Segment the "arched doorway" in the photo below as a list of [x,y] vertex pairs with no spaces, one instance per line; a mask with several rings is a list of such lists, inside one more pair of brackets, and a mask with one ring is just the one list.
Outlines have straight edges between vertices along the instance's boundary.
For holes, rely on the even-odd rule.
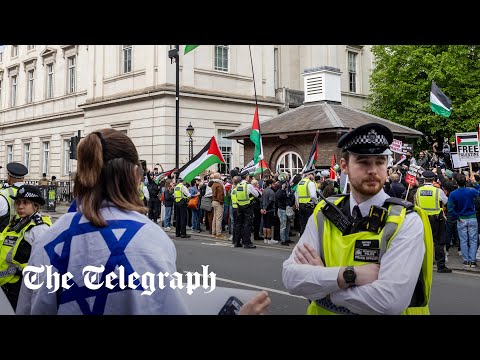
[[291,151],[284,153],[280,155],[277,161],[276,168],[280,170],[280,172],[284,172],[288,169],[292,175],[292,176],[302,171],[304,165],[300,155],[298,153]]

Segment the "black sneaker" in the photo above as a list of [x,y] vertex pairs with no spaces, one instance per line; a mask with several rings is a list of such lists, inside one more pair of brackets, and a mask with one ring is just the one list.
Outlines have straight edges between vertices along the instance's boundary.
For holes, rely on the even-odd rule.
[[445,268],[441,268],[436,271],[439,273],[452,273],[452,270],[450,268],[444,267]]
[[289,243],[286,241],[282,241],[284,242],[280,242],[280,244],[285,246],[289,246]]
[[470,267],[472,268],[476,268],[477,267],[477,263],[473,261],[471,262],[470,263]]
[[243,245],[244,248],[256,248],[256,245],[252,244],[246,244],[248,245]]
[[182,235],[181,238],[189,238],[192,236],[188,235]]
[[463,264],[464,266],[469,267],[470,267],[470,262],[468,261],[464,261]]
[[237,248],[238,247],[242,247],[242,245],[240,244],[234,244],[233,248],[234,247]]

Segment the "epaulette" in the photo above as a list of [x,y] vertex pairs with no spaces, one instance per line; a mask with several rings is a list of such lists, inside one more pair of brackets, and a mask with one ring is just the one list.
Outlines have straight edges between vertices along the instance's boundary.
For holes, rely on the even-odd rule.
[[391,197],[385,200],[383,207],[389,208],[387,207],[391,204],[400,205],[406,208],[408,210],[406,211],[413,210],[414,208],[414,204],[410,202],[399,198]]

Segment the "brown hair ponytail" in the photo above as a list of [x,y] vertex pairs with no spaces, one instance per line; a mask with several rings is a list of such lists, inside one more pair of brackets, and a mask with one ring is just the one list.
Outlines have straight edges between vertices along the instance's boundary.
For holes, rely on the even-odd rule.
[[137,169],[139,164],[138,153],[131,139],[123,133],[113,129],[102,129],[88,135],[79,143],[77,152],[78,160],[73,193],[82,212],[90,222],[97,226],[107,226],[106,222],[100,214],[100,209],[104,200],[110,201],[121,209],[135,211],[145,214],[147,210],[140,199],[138,191],[139,178]]

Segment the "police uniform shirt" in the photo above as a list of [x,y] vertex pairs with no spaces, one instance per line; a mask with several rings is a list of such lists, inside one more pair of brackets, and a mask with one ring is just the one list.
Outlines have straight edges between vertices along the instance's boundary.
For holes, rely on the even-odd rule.
[[[310,181],[307,186],[311,199],[311,200],[315,205],[317,202],[317,192],[315,184],[315,181],[310,180]],[[295,201],[297,205],[299,204],[298,195],[298,187],[297,185],[297,189],[295,192]]]
[[183,193],[185,197],[190,198],[191,196],[191,195],[189,191],[186,186],[182,184],[182,193]]
[[[423,240],[424,230],[421,218],[415,212],[411,212],[405,218],[397,234],[382,258],[377,280],[371,284],[340,289],[337,282],[340,267],[328,267],[299,264],[294,261],[296,246],[307,243],[319,253],[324,239],[319,239],[318,232],[313,215],[309,218],[304,232],[289,258],[283,264],[282,280],[285,286],[291,294],[300,295],[312,300],[321,299],[328,295],[333,303],[338,306],[342,306],[357,314],[399,314],[408,307],[421,269],[425,248]],[[381,206],[389,196],[382,190],[364,203],[359,204],[363,215],[368,215],[366,209],[373,205]],[[357,205],[354,200],[353,205]]]
[[[7,214],[9,209],[9,206],[7,200],[2,196],[0,196],[0,217],[1,217]],[[12,185],[13,186],[18,188],[23,185],[24,185],[24,182],[17,182]],[[6,189],[5,191],[7,191]]]
[[[440,188],[438,188],[440,193],[440,199],[443,205],[446,205],[448,201],[448,198],[444,191]],[[434,186],[432,182],[425,182],[423,186],[427,185]],[[421,189],[421,187],[418,188]]]
[[257,198],[261,195],[260,194],[255,188],[252,184],[248,183],[247,184],[247,188],[248,194],[250,194],[256,198]]

